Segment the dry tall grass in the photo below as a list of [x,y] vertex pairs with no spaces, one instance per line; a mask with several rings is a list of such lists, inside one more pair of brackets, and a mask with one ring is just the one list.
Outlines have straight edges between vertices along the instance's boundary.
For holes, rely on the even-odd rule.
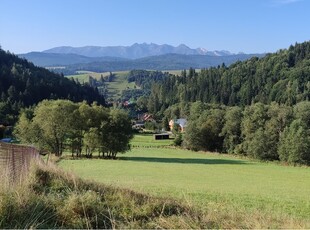
[[203,211],[197,208],[185,199],[182,203],[169,198],[158,198],[134,192],[130,190],[116,188],[93,182],[82,180],[74,175],[60,170],[56,165],[36,165],[32,167],[30,176],[21,184],[14,186],[0,186],[0,228],[81,228],[85,229],[98,228],[126,228],[151,229],[158,228],[173,229],[230,228],[309,228],[309,224],[295,219],[279,217],[258,212],[247,212],[246,210],[228,209],[226,205],[216,207],[212,206]]
[[10,187],[2,187],[0,191],[0,228],[110,228],[208,228],[217,227],[211,223],[201,220],[199,212],[192,207],[181,204],[171,199],[159,199],[127,190],[114,188],[110,186],[105,186],[97,183],[87,182],[77,178],[73,175],[59,170],[57,167],[37,166],[32,169],[31,175],[28,179],[22,186],[17,186],[13,189]]

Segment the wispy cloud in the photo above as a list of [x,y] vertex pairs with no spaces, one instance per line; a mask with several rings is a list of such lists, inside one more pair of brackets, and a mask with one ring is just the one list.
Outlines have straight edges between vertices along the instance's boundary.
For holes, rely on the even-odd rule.
[[304,0],[272,0],[271,3],[270,7],[271,6],[275,7],[276,6],[280,6],[285,5],[292,4],[303,1]]

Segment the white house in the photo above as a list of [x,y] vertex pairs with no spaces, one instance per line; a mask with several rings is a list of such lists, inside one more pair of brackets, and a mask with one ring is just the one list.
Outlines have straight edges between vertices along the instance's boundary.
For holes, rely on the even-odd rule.
[[187,124],[187,119],[183,118],[178,119],[170,120],[169,123],[170,130],[174,130],[173,129],[174,124],[178,124],[180,127],[180,131],[183,132],[185,131]]

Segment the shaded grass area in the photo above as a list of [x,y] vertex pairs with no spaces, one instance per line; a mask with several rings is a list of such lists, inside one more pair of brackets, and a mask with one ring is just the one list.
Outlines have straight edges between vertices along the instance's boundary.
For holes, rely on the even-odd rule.
[[169,158],[151,157],[120,157],[121,160],[133,161],[138,162],[145,162],[156,163],[160,163],[189,164],[246,164],[246,162],[244,161],[233,160],[221,159],[213,159],[185,158]]
[[0,228],[20,229],[37,228],[80,228],[84,229],[97,228],[106,228],[110,229],[119,228],[213,228],[218,227],[213,223],[201,218],[203,214],[188,205],[181,204],[172,199],[163,199],[137,193],[129,190],[116,188],[82,180],[75,177],[71,174],[65,173],[56,168],[40,167],[34,168],[31,180],[23,187],[11,189],[2,187],[0,190]]
[[[310,227],[310,202],[309,198],[310,184],[310,168],[283,166],[273,163],[266,163],[234,158],[226,155],[198,153],[179,149],[136,148],[122,156],[117,160],[113,161],[103,160],[65,160],[60,162],[60,166],[76,173],[82,177],[96,180],[96,181],[161,197],[169,197],[189,203],[203,210],[206,216],[222,228],[252,228],[283,227],[287,228]],[[223,218],[228,222],[223,223]]]
[[134,146],[138,146],[142,147],[147,146],[168,146],[173,144],[173,138],[160,140],[154,140],[154,135],[152,134],[136,134],[131,142],[131,145]]

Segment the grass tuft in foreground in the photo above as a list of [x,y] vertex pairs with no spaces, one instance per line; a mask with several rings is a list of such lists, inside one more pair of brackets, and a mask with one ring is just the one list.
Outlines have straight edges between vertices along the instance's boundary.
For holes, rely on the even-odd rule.
[[13,189],[3,188],[0,191],[0,228],[100,228],[205,228],[214,228],[218,226],[201,218],[201,214],[188,205],[179,204],[175,200],[155,198],[123,189],[119,189],[91,182],[87,182],[75,177],[71,174],[61,171],[55,167],[37,166],[33,168],[31,179],[22,187]]

